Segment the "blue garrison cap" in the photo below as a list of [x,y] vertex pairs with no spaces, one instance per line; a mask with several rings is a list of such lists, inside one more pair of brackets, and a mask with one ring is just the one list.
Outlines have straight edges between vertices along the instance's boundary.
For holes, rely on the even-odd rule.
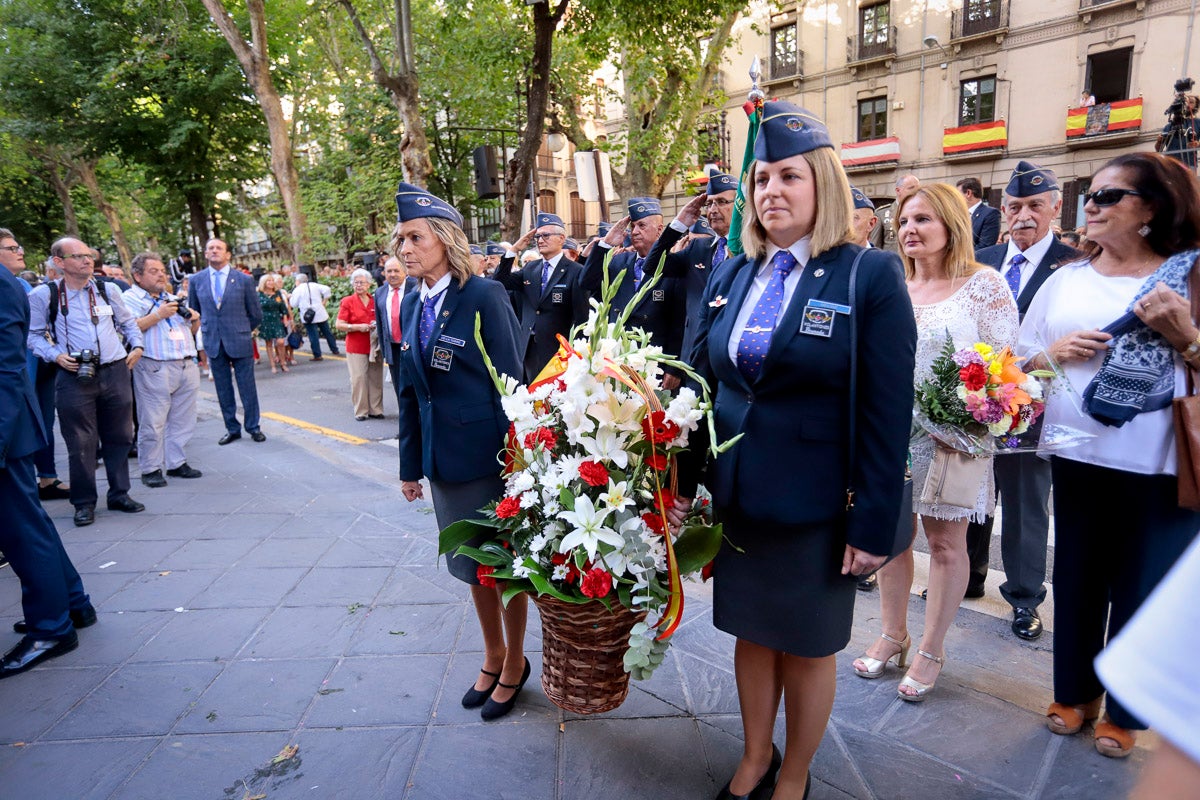
[[706,192],[709,196],[722,193],[726,191],[736,191],[738,187],[738,180],[734,176],[722,173],[714,173],[709,176],[709,180]]
[[715,232],[704,217],[700,217],[689,229],[691,233],[700,235],[715,236]]
[[613,223],[607,222],[600,222],[598,229],[598,236],[602,238],[606,236],[611,230],[613,226]]
[[504,248],[498,243],[489,241],[484,244],[484,254],[487,256],[491,256],[498,255],[503,256],[505,252]]
[[754,156],[758,161],[775,162],[823,147],[834,148],[828,129],[823,122],[807,110],[785,101],[768,101],[764,106],[762,123],[754,144]]
[[551,226],[565,227],[563,220],[555,214],[542,212],[536,215],[536,227]]
[[851,187],[851,193],[853,200],[853,207],[856,209],[868,209],[874,211],[875,207],[874,203],[857,187]]
[[397,212],[397,221],[401,222],[421,218],[439,218],[448,220],[462,228],[463,218],[459,212],[448,203],[423,189],[408,183],[400,182],[396,196]]
[[469,250],[471,255],[483,256],[485,251],[479,246],[473,244],[469,246]]
[[1030,162],[1022,160],[1016,166],[1006,187],[1005,192],[1009,197],[1028,197],[1039,194],[1060,189],[1055,173],[1051,169],[1040,167]]
[[569,250],[578,251],[582,249],[576,240],[572,238],[566,238],[563,245],[563,250]]
[[648,197],[634,197],[629,200],[628,204],[629,214],[631,221],[636,221],[654,215],[661,215],[662,211],[660,203],[656,199]]

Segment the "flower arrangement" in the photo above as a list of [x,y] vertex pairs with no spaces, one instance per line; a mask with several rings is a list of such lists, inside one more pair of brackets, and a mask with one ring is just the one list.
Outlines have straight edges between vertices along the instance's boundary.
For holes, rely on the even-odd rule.
[[[608,282],[606,261],[604,291],[572,344],[560,336],[559,354],[528,387],[511,377],[493,374],[510,427],[503,457],[506,487],[504,496],[485,510],[487,519],[457,523],[441,532],[440,552],[456,551],[479,561],[478,576],[484,584],[502,583],[504,602],[524,591],[570,603],[620,604],[643,617],[633,626],[623,660],[625,671],[638,680],[648,677],[662,661],[683,609],[682,581],[709,564],[720,546],[721,527],[712,523],[706,500],[698,500],[676,535],[668,527],[666,512],[675,503],[675,459],[703,423],[707,425],[714,454],[733,444],[717,445],[706,384],[697,378],[702,394],[685,387],[672,396],[660,386],[661,367],[671,366],[695,377],[688,366],[651,345],[649,333],[624,328],[629,311],[610,324],[607,313],[618,284]],[[475,549],[463,543],[478,534],[480,525],[493,529],[491,539]],[[628,306],[631,310],[656,281],[648,279]]]
[[1050,370],[1024,371],[1018,366],[1023,359],[1015,356],[1008,347],[998,350],[984,342],[958,350],[949,339],[932,367],[932,376],[919,384],[916,391],[917,418],[921,425],[943,444],[957,450],[974,455],[1027,450],[1039,446],[1036,424],[1045,409],[1043,382],[1057,374]]

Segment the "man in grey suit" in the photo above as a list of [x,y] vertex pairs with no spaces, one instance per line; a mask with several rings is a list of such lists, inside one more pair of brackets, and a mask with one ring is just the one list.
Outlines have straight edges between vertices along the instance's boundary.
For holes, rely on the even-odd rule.
[[[1045,580],[1049,516],[1048,503],[1051,483],[1050,464],[1033,453],[1003,455],[994,460],[995,481],[1002,506],[1001,552],[1007,580],[1000,587],[1001,596],[1014,608],[1013,633],[1024,640],[1034,640],[1042,634],[1042,625],[1037,609],[1046,596]],[[1009,243],[976,250],[977,260],[1001,271],[1012,293],[1023,318],[1036,292],[1059,264],[1081,255],[1057,239],[1050,228],[1061,212],[1062,194],[1054,172],[1022,160],[1016,167],[1005,190],[1002,205],[1011,235]],[[984,523],[969,525],[967,538],[972,568],[966,596],[982,596],[988,567],[988,557],[993,519],[989,516]]]
[[[254,372],[252,331],[262,322],[262,312],[253,278],[230,267],[230,251],[225,241],[213,238],[206,243],[205,252],[208,268],[196,274],[190,282],[189,305],[200,312],[202,337],[209,360],[227,433],[217,441],[221,446],[240,439],[243,426],[255,442],[265,441],[266,437],[260,430],[259,409]],[[239,424],[233,384],[235,376],[244,414],[243,424]]]

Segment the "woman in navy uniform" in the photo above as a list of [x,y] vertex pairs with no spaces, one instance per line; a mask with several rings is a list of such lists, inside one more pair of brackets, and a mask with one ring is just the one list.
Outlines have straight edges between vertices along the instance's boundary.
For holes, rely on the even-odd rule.
[[[499,459],[508,425],[499,397],[475,340],[476,317],[480,318],[484,346],[498,372],[516,377],[522,374],[517,342],[518,324],[507,294],[500,284],[474,275],[461,216],[451,205],[419,188],[402,182],[397,193],[398,223],[392,239],[392,252],[419,283],[420,291],[407,293],[402,302],[403,335],[400,356],[399,419],[399,450],[402,491],[408,501],[423,497],[421,477],[428,478],[439,529],[463,519],[480,517],[478,510],[503,495],[504,487]],[[498,587],[480,585],[476,562],[464,556],[447,556],[450,574],[469,585],[484,639],[484,661],[479,678],[462,699],[464,708],[482,707],[481,716],[487,721],[509,713],[531,670],[523,651],[528,602],[524,595],[513,598],[505,609]]]
[[[735,668],[744,734],[744,751],[736,773],[717,797],[798,800],[808,794],[810,764],[827,724],[836,691],[835,654],[849,643],[857,578],[883,565],[899,520],[913,398],[912,383],[916,334],[913,315],[896,255],[853,245],[851,192],[825,125],[805,110],[785,102],[767,102],[749,173],[746,217],[742,235],[746,253],[729,260],[709,280],[693,362],[715,392],[716,433],[723,442],[741,433],[742,439],[708,466],[707,482],[727,540],[714,563],[714,625],[736,636]],[[856,440],[850,472],[851,325],[857,325]],[[773,746],[772,733],[782,696],[786,708],[786,756]],[[696,464],[684,464],[679,492],[689,497],[697,476]],[[849,278],[857,258],[856,290],[851,298]],[[847,489],[856,487],[853,511],[847,511]],[[688,502],[678,501],[676,521]]]

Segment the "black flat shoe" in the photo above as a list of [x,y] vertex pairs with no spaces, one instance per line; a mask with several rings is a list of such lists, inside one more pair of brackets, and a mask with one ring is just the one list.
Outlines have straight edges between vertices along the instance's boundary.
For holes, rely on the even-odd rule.
[[107,501],[107,508],[110,510],[119,511],[127,513],[138,513],[145,510],[145,506],[126,495],[125,497],[120,497]]
[[63,483],[59,480],[55,479],[52,483],[45,486],[39,486],[38,492],[40,500],[50,500],[69,499],[70,495],[69,489],[63,488]]
[[79,527],[93,524],[94,520],[94,506],[81,506],[76,508],[73,518],[74,526]]
[[[772,757],[766,772],[755,787],[747,794],[735,795],[730,790],[731,782],[727,783],[717,795],[715,800],[769,800],[774,790],[782,760],[782,754],[773,743]],[[807,798],[807,786],[805,796]]]
[[202,478],[202,472],[192,467],[185,462],[178,467],[166,470],[166,476],[175,477],[186,479]]
[[501,718],[511,712],[523,687],[530,676],[531,670],[530,662],[525,657],[525,665],[522,677],[519,683],[515,686],[501,683],[497,678],[496,686],[515,690],[511,698],[503,702],[498,702],[488,696],[481,711],[481,718],[485,721],[490,721]]
[[463,707],[469,709],[482,706],[490,697],[499,682],[500,674],[481,669],[482,674],[490,676],[494,678],[490,686],[484,690],[476,690],[474,686],[470,687],[463,697],[461,702]]
[[1014,609],[1014,619],[1011,627],[1014,634],[1023,640],[1032,641],[1040,637],[1043,631],[1043,626],[1036,608],[1020,607]]
[[141,482],[146,486],[150,488],[158,488],[167,486],[168,484],[163,475],[161,470],[156,470],[152,472],[141,475]]
[[226,445],[234,441],[241,439],[241,433],[227,433],[218,440],[218,445]]
[[250,434],[253,441],[257,443],[265,442],[267,437],[260,430],[256,430]]
[[[69,609],[69,615],[75,629],[77,630],[89,627],[93,625],[97,622],[97,615],[93,605],[89,604],[79,609]],[[24,635],[29,633],[28,626],[24,620],[20,620],[13,624],[13,632]]]
[[55,639],[37,639],[26,636],[0,660],[0,680],[27,671],[42,662],[74,650],[78,645],[78,635],[73,631],[66,636]]

